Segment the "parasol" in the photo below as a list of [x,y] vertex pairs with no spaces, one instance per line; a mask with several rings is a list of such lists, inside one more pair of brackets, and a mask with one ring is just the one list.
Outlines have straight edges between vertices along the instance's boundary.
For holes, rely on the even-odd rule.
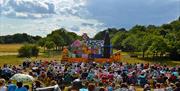
[[19,73],[14,75],[9,79],[14,80],[18,82],[33,82],[34,80],[35,79],[31,76],[26,74],[21,74]]

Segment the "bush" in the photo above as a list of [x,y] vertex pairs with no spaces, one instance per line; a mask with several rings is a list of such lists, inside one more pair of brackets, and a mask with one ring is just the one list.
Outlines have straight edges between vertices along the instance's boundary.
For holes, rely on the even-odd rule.
[[20,58],[21,57],[29,57],[27,58],[34,56],[32,57],[37,57],[39,53],[39,48],[35,45],[30,45],[26,44],[23,46],[18,50]]

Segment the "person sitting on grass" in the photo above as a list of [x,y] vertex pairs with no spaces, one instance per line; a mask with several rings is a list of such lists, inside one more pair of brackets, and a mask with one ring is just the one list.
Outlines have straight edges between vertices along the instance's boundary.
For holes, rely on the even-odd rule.
[[7,87],[5,85],[5,79],[0,79],[0,91],[7,91]]
[[15,90],[16,91],[28,91],[27,88],[24,87],[22,82],[18,82],[16,83],[17,87]]
[[13,81],[9,80],[8,83],[7,88],[8,86],[8,91],[15,91],[16,87],[16,85],[11,82]]

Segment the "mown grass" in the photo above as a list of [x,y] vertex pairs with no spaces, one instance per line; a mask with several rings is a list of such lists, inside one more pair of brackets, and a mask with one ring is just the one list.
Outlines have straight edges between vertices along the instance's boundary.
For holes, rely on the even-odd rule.
[[[144,59],[134,58],[130,57],[126,55],[123,55],[121,62],[122,60],[122,62],[135,63],[146,63],[155,64],[159,64],[163,65],[165,64],[171,66],[178,66],[180,65],[180,61],[166,60],[153,60],[155,61],[151,60]],[[5,56],[0,56],[0,66],[5,65],[3,64],[8,64],[17,65],[22,64],[22,63],[25,58],[20,58],[15,55],[3,55]],[[37,59],[39,60],[48,61],[55,60],[60,61],[61,59],[61,55],[55,54],[57,55],[51,56],[45,55],[41,55],[36,58],[37,57],[33,57],[31,58],[33,61]]]
[[[5,64],[10,64],[17,65],[21,64],[24,58],[21,58],[17,57],[18,52],[17,54],[19,48],[24,45],[22,44],[0,44],[0,66],[4,65]],[[121,53],[123,56],[121,61],[123,62],[134,63],[143,63],[158,64],[162,64],[162,65],[166,64],[170,66],[178,66],[180,65],[180,61],[175,61],[168,59],[164,58],[164,59],[159,58],[155,60],[153,59],[149,59],[135,58],[129,57],[129,53],[127,52],[121,52]],[[51,55],[50,57],[48,53],[41,53],[43,52],[43,48],[40,48],[40,56],[39,56],[36,58],[34,57],[30,59],[35,60],[37,59],[50,61],[51,60],[59,60],[57,61],[61,60],[61,56],[60,53],[51,53]],[[115,52],[118,50],[113,50],[113,52]]]
[[[15,55],[2,55],[4,56],[0,56],[0,66],[3,66],[4,64],[13,65],[18,65],[22,64],[22,62],[27,58],[21,58]],[[48,57],[43,55],[38,56],[36,59],[36,57],[32,57],[31,60],[34,61],[37,59],[39,60],[48,61],[56,60],[59,61],[61,60],[61,55],[56,55]]]
[[0,56],[0,66],[3,66],[5,64],[13,65],[17,65],[22,64],[23,58],[19,58],[15,55],[3,55],[5,56]]
[[179,66],[180,65],[180,61],[176,61],[166,58],[158,58],[154,59],[150,58],[142,58],[130,57],[127,52],[122,52],[122,54],[123,56],[121,61],[123,62],[132,63],[145,63],[154,64],[158,64],[172,66]]

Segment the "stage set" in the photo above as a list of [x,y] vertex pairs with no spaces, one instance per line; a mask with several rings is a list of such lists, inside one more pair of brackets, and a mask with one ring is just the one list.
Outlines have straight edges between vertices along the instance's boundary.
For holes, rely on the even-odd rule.
[[120,51],[118,51],[115,53],[113,53],[113,49],[111,44],[110,41],[109,33],[107,32],[106,31],[104,38],[104,40],[94,40],[89,38],[85,32],[82,36],[83,39],[81,41],[79,40],[75,40],[70,46],[66,47],[63,48],[62,57],[62,61],[73,62],[87,62],[91,61],[96,62],[117,62],[121,60],[121,55]]

